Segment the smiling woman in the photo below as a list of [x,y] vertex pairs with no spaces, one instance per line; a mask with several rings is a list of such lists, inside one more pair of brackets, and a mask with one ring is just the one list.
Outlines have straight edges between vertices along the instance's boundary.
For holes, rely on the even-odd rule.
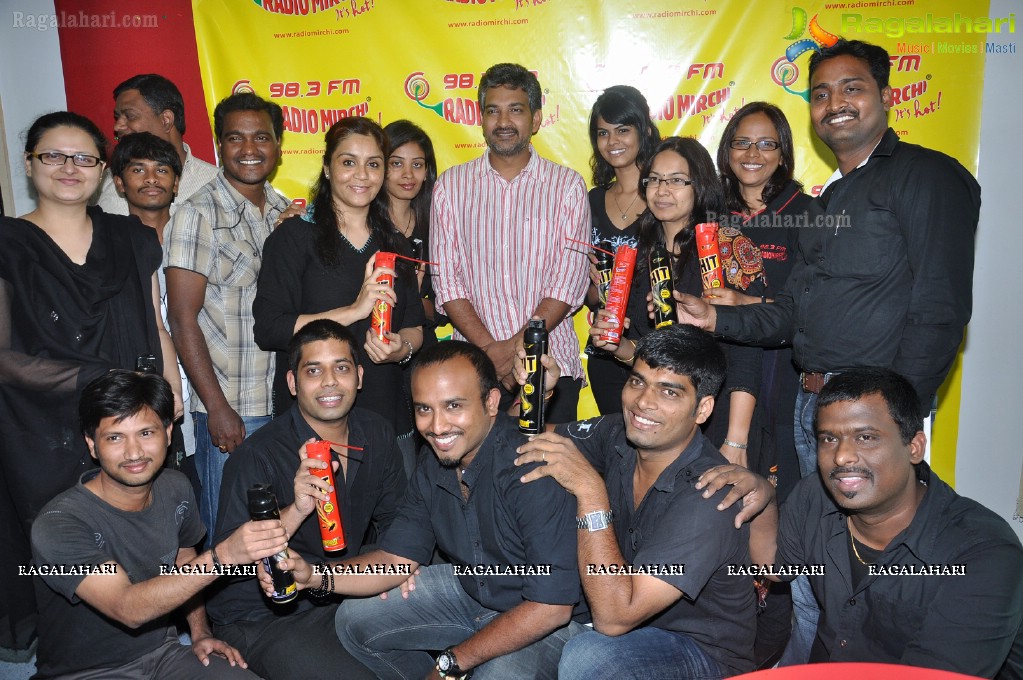
[[[162,256],[156,234],[136,219],[109,215],[87,204],[99,185],[105,166],[105,140],[93,122],[73,112],[56,112],[38,118],[29,129],[24,152],[25,171],[38,196],[38,208],[19,218],[0,218],[0,480],[0,519],[6,539],[3,559],[28,564],[28,529],[38,510],[56,494],[73,485],[91,464],[76,412],[80,391],[94,378],[114,368],[134,369],[138,359],[153,356],[157,365],[173,369],[165,376],[177,386],[177,403],[181,399],[174,352],[164,353],[160,340],[166,332],[159,314],[159,289],[154,277]],[[0,579],[12,623],[33,613],[32,588],[16,587],[12,579]]]
[[[409,255],[408,246],[389,219],[387,192],[382,191],[389,149],[383,131],[375,122],[357,116],[338,121],[326,134],[322,169],[315,187],[314,203],[305,216],[288,219],[266,240],[253,308],[255,339],[262,349],[283,351],[294,333],[308,322],[321,318],[331,319],[352,330],[367,358],[359,405],[385,417],[399,435],[411,435],[412,427],[409,403],[397,396],[402,394],[402,365],[422,344],[423,313],[415,271],[405,263],[396,265],[394,286],[377,281],[392,270],[374,266],[374,257],[379,251]],[[370,331],[372,309],[379,300],[392,304],[392,328],[399,330],[386,335],[386,343]],[[284,382],[288,361],[279,354],[275,393],[275,412],[281,414],[291,406]]]

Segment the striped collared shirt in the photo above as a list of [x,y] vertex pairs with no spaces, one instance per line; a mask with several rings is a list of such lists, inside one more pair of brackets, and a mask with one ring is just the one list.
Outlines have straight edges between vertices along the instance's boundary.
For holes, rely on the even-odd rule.
[[[217,167],[192,155],[187,144],[183,144],[186,155],[185,161],[179,181],[178,190],[174,201],[170,207],[171,214],[200,189],[216,177],[218,173]],[[123,215],[129,215],[129,208],[127,200],[117,192],[113,179],[112,173],[108,170],[104,175],[104,179],[97,203],[107,213]]]
[[[272,413],[272,385],[275,366],[273,353],[260,350],[254,341],[252,308],[263,245],[276,220],[289,203],[267,183],[264,187],[266,202],[264,214],[229,185],[221,170],[215,179],[180,206],[166,228],[164,242],[164,268],[177,267],[193,271],[207,278],[207,285],[204,304],[198,315],[198,323],[205,337],[219,385],[230,405],[242,417],[268,415]],[[193,411],[207,411],[191,385],[190,398]]]
[[[507,340],[522,329],[543,298],[558,299],[574,310],[582,303],[588,280],[588,258],[565,238],[587,241],[590,227],[590,213],[584,180],[576,171],[541,158],[531,146],[529,163],[510,183],[489,164],[489,149],[481,157],[447,170],[438,180],[433,196],[430,233],[431,259],[440,263],[433,281],[438,305],[457,299],[467,299],[495,340]],[[550,349],[564,376],[583,378],[579,342],[572,323],[564,320],[550,333]]]

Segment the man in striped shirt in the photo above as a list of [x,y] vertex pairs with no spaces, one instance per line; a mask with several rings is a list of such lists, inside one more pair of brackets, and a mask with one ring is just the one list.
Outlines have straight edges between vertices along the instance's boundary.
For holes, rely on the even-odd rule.
[[463,338],[482,348],[494,363],[504,387],[502,409],[510,405],[517,388],[511,368],[525,327],[531,317],[543,318],[550,333],[550,351],[563,373],[547,414],[552,423],[574,421],[583,374],[578,338],[568,317],[581,305],[587,284],[588,258],[565,239],[587,240],[590,220],[585,184],[579,173],[540,157],[529,141],[542,122],[541,90],[537,77],[518,64],[498,64],[488,69],[481,80],[478,93],[483,133],[489,149],[479,158],[449,169],[439,177],[433,196],[430,233],[432,259],[440,263],[435,283],[436,301],[451,320],[458,340]]

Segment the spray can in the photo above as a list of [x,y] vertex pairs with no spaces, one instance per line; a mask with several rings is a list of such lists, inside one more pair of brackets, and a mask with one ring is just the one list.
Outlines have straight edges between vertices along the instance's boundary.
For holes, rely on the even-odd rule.
[[670,259],[663,243],[658,242],[651,250],[649,261],[649,268],[652,296],[654,307],[654,326],[658,329],[677,323],[677,314],[672,294],[674,289]]
[[[274,593],[270,599],[275,603],[284,603],[293,600],[297,595],[297,589],[292,573],[283,570],[278,566],[281,560],[289,557],[286,549],[276,554],[262,559],[263,567],[271,576],[274,587]],[[278,504],[270,484],[257,484],[248,489],[248,503],[250,518],[254,520],[280,519]]]
[[[371,330],[385,345],[390,343],[387,336],[391,331],[391,321],[392,307],[387,301],[377,300],[374,305],[371,316]],[[378,252],[375,257],[374,267],[387,267],[393,269],[395,265],[396,254],[386,252]],[[376,282],[388,284],[393,287],[394,281],[393,275],[386,274],[380,276]]]
[[614,266],[605,309],[618,319],[619,323],[617,328],[604,330],[599,340],[616,345],[620,344],[624,327],[625,314],[631,288],[637,254],[636,248],[623,244],[617,248],[614,259]]
[[523,341],[525,352],[526,381],[520,389],[520,406],[519,431],[526,434],[539,434],[543,432],[545,403],[544,394],[544,380],[546,371],[540,360],[542,354],[548,353],[548,332],[542,319],[530,319],[523,335]]
[[724,287],[724,282],[718,238],[718,223],[702,223],[695,226],[696,241],[702,280],[703,289],[708,290]]
[[596,264],[600,282],[597,287],[598,297],[598,303],[600,308],[606,308],[607,299],[614,267],[614,257],[611,253],[612,245],[606,241],[599,244],[599,249],[595,250]]
[[[325,552],[334,552],[344,549],[346,545],[336,490],[328,492],[328,501],[316,501],[316,513],[318,518],[323,548]],[[332,464],[332,456],[330,442],[323,440],[306,444],[306,453],[309,458],[324,461],[328,466],[324,469],[310,469],[311,474],[320,478],[327,482],[331,487],[335,487],[335,479]]]

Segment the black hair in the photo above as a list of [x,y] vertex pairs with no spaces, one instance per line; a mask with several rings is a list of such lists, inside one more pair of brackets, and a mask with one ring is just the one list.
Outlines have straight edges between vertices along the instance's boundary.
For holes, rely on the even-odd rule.
[[453,340],[436,343],[423,350],[417,355],[413,368],[413,375],[421,369],[453,360],[460,357],[469,361],[475,370],[479,383],[482,397],[485,401],[492,389],[498,389],[500,385],[493,362],[482,349],[466,341]]
[[[313,188],[314,199],[313,216],[315,227],[315,245],[318,258],[327,267],[341,266],[341,236],[330,183],[325,169],[329,167],[333,156],[342,141],[353,135],[369,136],[379,146],[385,164],[390,151],[384,131],[376,122],[364,117],[346,117],[334,123],[325,134],[325,150],[319,176]],[[382,186],[369,205],[367,225],[381,252],[406,253],[406,248],[402,236],[396,231],[389,215],[389,203],[386,189]],[[398,259],[395,264],[400,275],[411,276],[415,273],[405,260]]]
[[412,236],[417,237],[425,241],[428,235],[432,195],[437,176],[437,163],[431,139],[423,129],[408,120],[398,120],[390,123],[383,128],[389,147],[389,155],[405,144],[414,143],[420,146],[424,154],[426,169],[425,179],[419,193],[412,199],[410,208],[413,212],[415,223]]
[[117,369],[108,372],[90,382],[82,392],[79,403],[79,416],[82,430],[87,437],[94,439],[96,430],[102,419],[112,417],[118,422],[136,415],[147,407],[155,412],[165,427],[173,423],[174,409],[174,397],[169,383],[160,375]]
[[726,360],[720,345],[711,334],[688,324],[675,324],[653,331],[642,338],[637,345],[635,355],[636,361],[643,360],[651,369],[665,368],[676,374],[688,377],[696,390],[697,401],[707,396],[716,396],[724,381],[726,373]]
[[174,146],[169,142],[148,132],[138,132],[123,137],[115,148],[111,158],[110,170],[113,176],[120,177],[132,160],[149,160],[170,167],[176,176],[180,177],[182,170],[181,160]]
[[116,87],[113,92],[114,99],[127,90],[137,90],[152,110],[157,116],[165,110],[170,110],[174,116],[174,124],[179,133],[183,135],[186,127],[183,98],[178,88],[169,80],[163,76],[156,74],[140,74],[127,79]]
[[491,66],[483,75],[478,86],[478,101],[481,111],[485,108],[486,91],[490,88],[499,87],[505,87],[524,90],[527,94],[530,111],[534,113],[542,108],[542,93],[540,84],[536,76],[521,65],[510,63],[502,63]]
[[97,148],[99,159],[106,161],[106,153],[107,141],[97,125],[88,118],[80,114],[68,111],[59,111],[42,115],[31,124],[26,135],[25,154],[30,154],[34,153],[42,137],[49,131],[58,127],[68,127],[81,130],[91,137]]
[[627,125],[635,128],[641,146],[635,163],[641,168],[652,154],[654,147],[660,140],[660,133],[652,121],[648,104],[645,98],[638,89],[627,85],[617,85],[608,88],[598,97],[592,108],[589,120],[589,133],[592,149],[591,166],[593,186],[609,187],[615,176],[614,170],[599,152],[597,142],[597,127],[599,118],[612,125]]
[[[673,265],[673,274],[676,281],[680,281],[685,270],[695,259],[696,248],[695,239],[695,228],[697,224],[714,221],[711,216],[721,214],[723,204],[723,192],[712,160],[706,149],[694,138],[673,136],[664,139],[657,145],[641,171],[641,178],[648,177],[657,154],[668,151],[676,152],[687,161],[695,199],[689,222],[675,237],[673,244],[665,244],[668,251],[678,250],[679,254]],[[652,248],[665,240],[661,224],[648,207],[640,219],[638,230],[639,250],[637,260],[640,268],[644,271]],[[639,193],[646,200],[645,190]]]
[[833,46],[826,47],[811,55],[809,62],[809,77],[812,82],[814,72],[825,61],[840,56],[850,56],[865,61],[880,91],[889,86],[889,81],[891,65],[889,53],[881,46],[857,40],[849,41],[841,37]]
[[214,111],[214,130],[216,139],[220,141],[224,131],[225,117],[230,113],[244,111],[266,112],[270,118],[274,135],[279,143],[283,134],[283,113],[281,108],[278,104],[263,99],[254,93],[246,92],[240,92],[229,96],[221,100],[217,105]]
[[335,321],[328,319],[316,319],[302,326],[293,336],[288,344],[288,367],[297,376],[299,365],[304,347],[310,343],[318,341],[335,340],[346,343],[351,351],[354,365],[358,368],[360,361],[359,352],[354,335],[349,329]]
[[765,204],[770,202],[793,180],[794,168],[794,144],[791,128],[784,113],[775,105],[760,100],[745,105],[736,112],[725,127],[717,153],[717,161],[727,210],[742,212],[749,208],[741,193],[741,185],[730,165],[731,150],[729,144],[735,139],[739,125],[745,117],[758,113],[766,115],[774,127],[777,135],[781,157],[779,166],[762,189],[761,199]]
[[821,409],[837,402],[856,401],[871,394],[879,394],[886,402],[890,416],[897,425],[903,444],[908,445],[917,434],[923,430],[923,420],[920,410],[919,399],[911,383],[901,375],[887,368],[870,367],[850,369],[839,374],[827,382],[821,390],[817,401],[813,424],[816,432],[818,425],[818,420]]

